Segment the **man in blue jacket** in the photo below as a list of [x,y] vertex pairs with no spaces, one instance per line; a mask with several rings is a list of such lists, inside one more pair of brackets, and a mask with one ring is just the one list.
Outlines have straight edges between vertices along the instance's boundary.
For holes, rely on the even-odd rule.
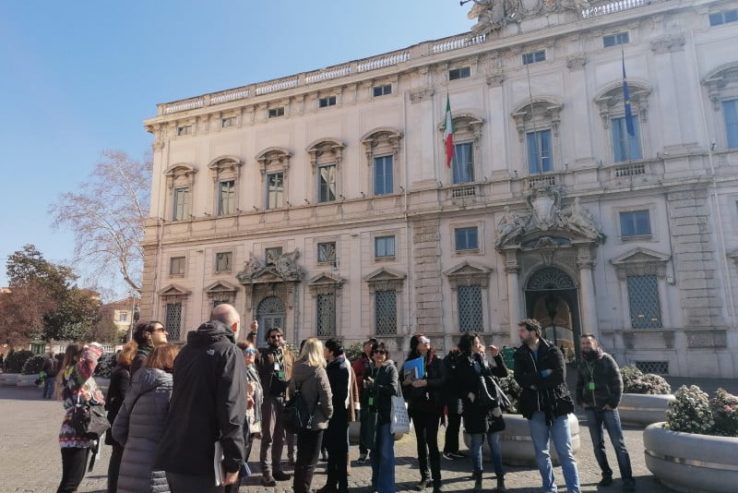
[[[247,402],[244,360],[241,351],[235,344],[240,324],[239,314],[232,305],[220,304],[211,312],[211,320],[188,334],[187,343],[176,358],[173,374],[173,387],[167,423],[158,448],[155,469],[166,471],[167,479],[173,493],[223,493],[226,485],[234,484],[244,458],[244,444],[243,431]],[[224,478],[223,485],[215,487],[214,457],[216,440],[222,445]]]

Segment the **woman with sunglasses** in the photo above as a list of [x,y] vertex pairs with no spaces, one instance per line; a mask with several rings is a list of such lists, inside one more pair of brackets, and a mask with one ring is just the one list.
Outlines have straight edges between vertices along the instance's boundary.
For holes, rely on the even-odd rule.
[[436,357],[431,345],[431,340],[421,334],[415,334],[410,341],[410,348],[406,362],[421,359],[423,363],[415,368],[408,370],[403,366],[400,376],[402,383],[403,395],[408,404],[409,415],[414,423],[420,472],[421,476],[420,482],[416,486],[416,490],[421,491],[431,486],[428,470],[430,458],[430,468],[434,493],[440,493],[441,487],[440,455],[437,438],[440,421],[443,413],[444,397],[445,367],[442,361]]
[[369,375],[365,375],[363,385],[369,396],[368,401],[370,412],[376,414],[376,422],[374,446],[371,456],[372,466],[372,491],[378,493],[395,493],[395,473],[394,438],[390,430],[392,402],[392,397],[401,395],[398,372],[393,361],[388,358],[388,352],[381,342],[372,351],[373,366]]

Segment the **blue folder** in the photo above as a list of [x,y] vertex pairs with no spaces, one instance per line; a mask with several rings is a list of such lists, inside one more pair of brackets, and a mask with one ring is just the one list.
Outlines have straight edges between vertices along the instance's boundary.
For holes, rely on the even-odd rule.
[[415,379],[421,379],[425,377],[425,362],[423,356],[407,361],[403,364],[403,369],[406,375],[409,374],[413,375]]

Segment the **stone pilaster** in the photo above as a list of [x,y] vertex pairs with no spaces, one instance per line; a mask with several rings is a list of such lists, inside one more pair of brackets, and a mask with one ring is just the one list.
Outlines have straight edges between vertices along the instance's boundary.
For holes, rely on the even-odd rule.
[[417,331],[425,333],[434,333],[442,331],[442,281],[439,218],[420,220],[414,223],[412,231],[413,250],[415,263],[414,268],[414,282]]

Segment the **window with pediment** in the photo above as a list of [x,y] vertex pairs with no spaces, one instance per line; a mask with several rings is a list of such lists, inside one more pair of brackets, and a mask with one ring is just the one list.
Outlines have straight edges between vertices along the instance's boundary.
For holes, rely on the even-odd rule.
[[308,281],[308,288],[314,300],[315,305],[315,315],[316,333],[318,337],[330,337],[338,335],[337,329],[340,325],[340,310],[341,292],[344,281],[342,278],[332,273],[322,273],[317,275]]
[[173,221],[182,221],[191,219],[192,215],[192,196],[195,176],[198,171],[188,164],[181,163],[170,167],[165,173],[170,199],[167,216]]
[[[449,182],[455,185],[474,182],[481,176],[481,159],[480,144],[484,120],[470,113],[457,113],[452,116],[453,122],[454,154],[449,173]],[[445,121],[438,126],[441,133],[445,132]]]
[[345,145],[339,141],[334,139],[320,139],[312,144],[307,148],[314,177],[316,181],[316,199],[318,203],[332,202],[336,200],[341,194],[340,186],[341,182],[341,165],[343,157],[343,150]]
[[369,194],[375,196],[389,195],[396,192],[396,185],[399,181],[399,153],[403,134],[398,130],[390,128],[377,128],[362,137],[361,141],[364,147],[369,172],[367,181]]
[[738,149],[738,62],[733,62],[719,67],[711,72],[702,82],[712,103],[713,108],[712,123],[715,129],[714,134],[718,136],[718,141],[721,148],[726,149]]
[[243,162],[235,156],[224,156],[215,159],[208,166],[210,170],[214,185],[214,210],[216,215],[220,216],[236,214],[238,210],[239,196],[238,192],[240,179],[240,172]]
[[224,303],[235,305],[236,297],[238,291],[237,287],[225,281],[218,281],[205,288],[205,293],[207,297],[210,310],[211,309]]
[[292,155],[287,149],[272,147],[263,151],[256,157],[263,180],[263,201],[265,209],[278,209],[289,205],[288,198],[288,174]]
[[373,330],[376,335],[388,335],[397,334],[399,325],[398,314],[402,313],[400,292],[402,292],[406,276],[387,269],[382,268],[368,275],[365,279],[368,285],[371,298],[371,307],[373,315]]
[[514,121],[522,147],[522,154],[525,167],[531,175],[550,172],[554,171],[556,166],[556,157],[559,153],[559,133],[562,105],[559,101],[551,98],[535,98],[517,106],[511,115]]
[[169,336],[169,341],[177,341],[182,339],[182,328],[185,318],[185,311],[187,300],[192,292],[174,284],[170,284],[161,289],[158,294],[159,294],[161,305],[161,311],[164,316],[164,324]]
[[604,141],[609,142],[611,162],[622,162],[643,159],[643,133],[648,114],[648,102],[651,89],[642,82],[629,80],[627,82],[632,118],[627,119],[623,85],[622,81],[618,81],[605,88],[595,99],[603,124],[603,129],[607,135]]
[[473,264],[465,261],[444,272],[452,291],[452,311],[453,319],[457,325],[456,329],[461,332],[483,332],[488,323],[486,319],[489,280],[491,268]]
[[629,329],[650,329],[668,327],[663,319],[663,309],[666,305],[666,266],[671,256],[640,247],[638,247],[610,261],[615,268],[618,280],[621,284],[621,295],[624,305],[625,319]]

